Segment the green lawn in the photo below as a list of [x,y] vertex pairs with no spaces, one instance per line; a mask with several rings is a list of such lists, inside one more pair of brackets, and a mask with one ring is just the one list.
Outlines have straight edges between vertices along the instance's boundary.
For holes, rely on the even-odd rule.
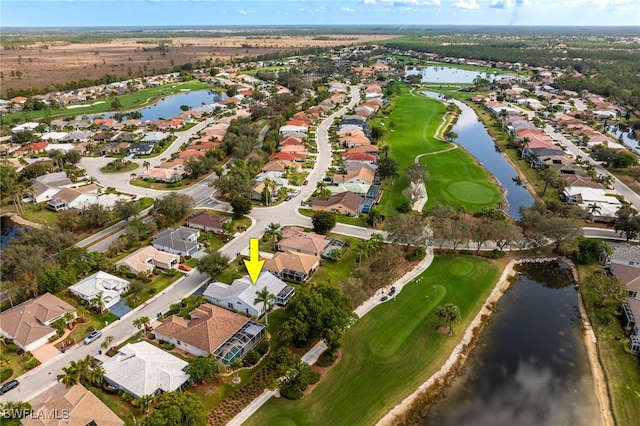
[[[393,182],[386,182],[380,206],[382,212],[387,215],[407,198],[401,192],[409,186],[404,170],[415,161],[416,155],[424,153],[434,153],[450,149],[451,145],[434,137],[447,111],[445,106],[439,101],[418,95],[412,95],[405,86],[401,95],[393,99],[391,114],[383,120],[386,130],[385,141],[390,147],[390,154],[398,163],[401,175]],[[474,157],[461,148],[422,157],[420,162],[427,167],[430,177],[427,181],[428,205],[441,204],[466,207],[471,212],[479,211],[484,207],[495,207],[501,200],[499,188],[493,181],[488,171],[478,164]]]
[[[439,369],[472,319],[477,313],[499,277],[501,268],[487,260],[473,257],[437,257],[428,270],[401,291],[397,298],[377,307],[346,333],[341,362],[326,375],[313,393],[301,400],[272,399],[244,424],[250,425],[315,425],[320,424],[371,425]],[[449,301],[459,306],[463,319],[454,326],[454,337],[448,337],[437,332],[438,320],[432,312],[435,307]]]
[[[110,97],[93,100],[82,104],[73,105],[76,107],[69,109],[65,108],[53,109],[47,109],[38,111],[18,112],[4,115],[1,120],[2,123],[13,123],[15,119],[19,122],[31,121],[41,119],[46,117],[52,119],[113,112],[111,104],[114,98]],[[186,82],[176,83],[142,90],[135,92],[122,95],[118,97],[122,106],[121,111],[138,109],[151,104],[159,97],[181,93],[192,90],[213,89],[212,85],[207,83],[202,82],[195,80]]]
[[[337,214],[335,215],[337,223],[342,223],[350,225],[371,228],[366,222],[365,217],[367,215],[363,214],[358,217],[351,217],[343,215]],[[301,215],[312,218],[315,213],[314,211],[308,208],[299,208],[298,211]]]

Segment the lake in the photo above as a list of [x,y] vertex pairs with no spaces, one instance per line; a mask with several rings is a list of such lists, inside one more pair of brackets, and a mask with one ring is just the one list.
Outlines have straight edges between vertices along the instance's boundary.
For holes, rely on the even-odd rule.
[[409,68],[405,69],[405,76],[420,74],[422,75],[422,82],[427,83],[456,83],[461,84],[468,83],[468,84],[472,83],[475,78],[479,76],[490,81],[497,80],[504,78],[510,78],[517,77],[516,75],[502,74],[495,74],[477,71],[474,71],[451,67],[437,66],[428,66],[430,67],[418,68]]
[[426,417],[417,422],[423,425],[453,426],[466,425],[483,426],[516,425],[555,426],[560,425],[591,426],[600,425],[599,405],[595,395],[594,384],[582,335],[581,320],[578,308],[578,299],[568,265],[553,263],[524,265],[507,293],[499,300],[497,312],[493,313],[490,323],[484,331],[478,346],[473,349],[463,369],[462,375],[454,379],[450,386],[445,389],[443,398],[431,408]]
[[631,129],[623,129],[619,126],[610,125],[606,127],[606,131],[618,138],[622,137],[622,141],[627,145],[631,147],[636,149],[640,149],[640,141],[631,136],[635,136]]
[[8,216],[0,216],[0,250],[13,239],[18,236],[18,232],[20,228],[11,221]]
[[[142,115],[141,121],[156,120],[161,118],[168,119],[183,112],[180,107],[186,104],[190,109],[198,107],[203,105],[207,105],[227,98],[226,94],[208,90],[198,90],[165,97],[155,104],[151,106],[138,110]],[[99,116],[112,117],[113,114]]]
[[[458,136],[456,142],[467,150],[479,160],[482,164],[496,179],[507,192],[506,197],[508,203],[507,214],[516,219],[520,218],[519,210],[521,206],[528,207],[534,204],[534,199],[524,186],[516,184],[513,179],[518,174],[511,164],[507,161],[502,153],[496,151],[494,142],[483,125],[478,119],[475,111],[460,101],[453,101],[462,111],[452,129]],[[434,92],[422,92],[428,96],[439,100],[440,95]]]

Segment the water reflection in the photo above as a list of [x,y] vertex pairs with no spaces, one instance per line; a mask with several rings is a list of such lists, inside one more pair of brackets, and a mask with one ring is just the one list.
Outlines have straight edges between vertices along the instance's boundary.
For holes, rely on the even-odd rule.
[[426,418],[420,422],[425,425],[533,425],[540,426],[571,425],[598,425],[600,420],[593,382],[581,333],[576,292],[564,266],[525,266],[506,295],[498,302],[499,311],[493,315],[492,322],[484,332],[483,341],[471,354],[462,375],[454,380],[442,400],[432,407]]
[[514,75],[500,74],[492,74],[481,71],[474,71],[451,67],[441,67],[429,66],[431,67],[417,68],[407,68],[405,71],[406,76],[411,75],[422,74],[422,82],[439,83],[472,83],[476,77],[480,77],[490,81],[497,80],[504,78],[511,78],[515,77]]

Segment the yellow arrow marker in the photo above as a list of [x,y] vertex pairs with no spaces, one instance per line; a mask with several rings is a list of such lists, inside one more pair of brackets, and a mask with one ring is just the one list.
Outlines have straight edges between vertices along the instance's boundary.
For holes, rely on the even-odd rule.
[[264,264],[264,260],[259,260],[259,242],[258,238],[250,238],[250,260],[244,260],[245,265],[250,277],[251,281],[255,285]]

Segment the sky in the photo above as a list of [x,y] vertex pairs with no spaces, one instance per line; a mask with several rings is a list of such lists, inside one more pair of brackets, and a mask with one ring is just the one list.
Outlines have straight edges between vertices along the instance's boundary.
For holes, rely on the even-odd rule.
[[518,25],[537,26],[541,25],[560,26],[640,26],[640,0],[323,0],[153,0],[0,0],[0,26],[6,27],[141,26],[203,25],[226,26],[255,25],[259,26],[282,25],[390,25],[401,27],[408,25]]

